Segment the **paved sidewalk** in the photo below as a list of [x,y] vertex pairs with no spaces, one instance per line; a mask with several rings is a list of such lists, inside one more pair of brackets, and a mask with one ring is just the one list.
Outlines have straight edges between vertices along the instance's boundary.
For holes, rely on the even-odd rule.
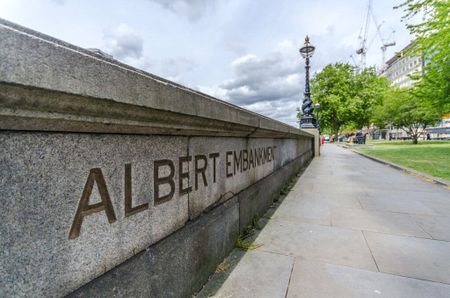
[[200,293],[199,297],[396,297],[450,297],[450,191],[440,186],[429,183],[358,155],[348,150],[327,143],[322,149],[322,156],[314,160],[284,200],[272,214],[263,229],[253,237],[258,248],[245,252],[236,248]]

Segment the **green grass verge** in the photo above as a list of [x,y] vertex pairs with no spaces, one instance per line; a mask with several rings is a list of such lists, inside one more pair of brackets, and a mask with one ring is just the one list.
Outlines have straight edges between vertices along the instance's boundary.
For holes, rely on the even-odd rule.
[[376,141],[368,143],[368,146],[357,148],[357,150],[368,155],[389,161],[418,171],[424,173],[450,181],[450,141],[421,141],[416,145],[411,144],[411,141],[383,141],[377,142]]

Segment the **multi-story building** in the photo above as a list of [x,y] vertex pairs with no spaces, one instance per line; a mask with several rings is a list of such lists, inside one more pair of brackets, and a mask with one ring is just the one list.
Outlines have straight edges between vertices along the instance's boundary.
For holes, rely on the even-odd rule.
[[441,121],[434,126],[426,129],[427,133],[431,139],[450,139],[450,113],[448,114],[443,115]]
[[411,47],[411,43],[399,52],[395,54],[392,58],[387,61],[385,67],[381,71],[380,76],[384,76],[388,78],[392,83],[392,84],[401,88],[406,88],[410,87],[414,84],[414,80],[410,77],[412,76],[421,74],[423,69],[423,61],[421,57],[413,56],[404,53]]
[[[422,74],[423,66],[423,60],[419,57],[415,57],[404,53],[411,47],[411,42],[403,49],[387,61],[383,69],[381,70],[380,75],[385,77],[391,81],[392,85],[397,86],[401,88],[408,88],[412,86],[415,82],[411,76],[418,75]],[[404,130],[392,128],[387,131],[386,136],[387,137],[395,139],[402,139],[409,138],[407,134]]]
[[[424,62],[422,58],[404,54],[411,46],[411,42],[403,49],[386,62],[385,67],[381,70],[380,75],[388,78],[392,83],[392,85],[402,88],[410,88],[415,82],[411,76],[416,76],[422,74],[423,70]],[[426,129],[423,133],[423,138],[440,139],[450,139],[450,114],[446,115],[443,115],[441,121],[434,126]],[[401,129],[391,128],[385,132],[387,137],[395,139],[403,139],[408,138],[407,133]]]

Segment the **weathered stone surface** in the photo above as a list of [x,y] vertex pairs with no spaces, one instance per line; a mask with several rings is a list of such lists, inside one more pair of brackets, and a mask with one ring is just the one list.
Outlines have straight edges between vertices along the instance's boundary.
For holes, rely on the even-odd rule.
[[360,201],[364,209],[381,211],[396,212],[414,214],[433,215],[437,215],[437,211],[434,210],[430,207],[424,202],[417,200],[413,200],[409,198],[403,197],[399,197],[394,200],[394,199],[387,197],[377,197],[376,200],[371,197],[360,198]]
[[[239,225],[262,213],[271,202],[271,197],[293,172],[312,158],[311,134],[134,68],[112,59],[100,57],[88,51],[0,19],[0,148],[0,215],[4,223],[0,227],[0,296],[58,296],[65,295],[146,249],[162,249],[155,254],[161,255],[171,247],[156,243],[173,243],[172,237],[184,242],[177,248],[188,251],[178,259],[168,253],[166,267],[175,268],[194,264],[180,280],[180,286],[168,294],[174,296],[192,292],[210,274],[213,267],[233,243]],[[141,290],[147,293],[163,293],[161,289],[172,283],[173,277],[161,263],[150,263],[155,269],[137,280],[150,280],[154,287]],[[215,211],[237,200],[242,206],[242,211],[232,211],[233,216],[218,220],[221,227],[232,229],[221,236],[209,219]],[[193,228],[185,226],[189,219],[197,222],[208,221],[212,230],[200,224],[192,224]],[[134,276],[131,267],[126,267],[120,277]],[[192,249],[201,250],[202,240],[210,251],[194,253]],[[184,227],[187,232],[181,236],[170,235]],[[265,162],[258,161],[257,155],[261,157],[264,149]],[[247,200],[254,193],[258,199]],[[199,238],[205,230],[207,239]],[[146,266],[138,262],[131,266]],[[200,260],[207,255],[205,263]]]
[[327,262],[369,270],[376,271],[377,269],[365,240],[361,231],[357,231],[333,227],[287,221],[274,219],[268,223],[257,237],[255,242],[262,245],[255,250],[278,253],[303,258],[309,260],[313,260]]
[[283,185],[286,182],[303,167],[307,164],[303,157],[313,154],[311,151],[299,157],[290,163],[266,177],[258,181],[252,186],[238,194],[240,206],[240,230],[243,231],[248,225],[252,224],[253,219],[261,217],[273,203],[273,199],[279,195],[279,191]]
[[441,298],[448,297],[450,290],[450,285],[439,283],[431,282],[376,272],[367,271],[344,266],[302,260],[296,259],[291,279],[287,297],[292,298],[296,297],[313,298],[332,297],[336,298],[361,297],[381,297],[414,298],[430,297]]
[[305,130],[314,135],[314,146],[313,144],[314,150],[314,156],[320,156],[320,149],[321,143],[319,130],[317,129],[311,128],[313,129],[305,129]]
[[[270,205],[274,194],[289,177],[310,159],[311,149],[289,163],[297,152],[297,141],[265,139],[213,138],[203,138],[80,134],[1,132],[0,137],[2,202],[5,207],[0,214],[8,224],[2,226],[1,232],[3,237],[1,257],[2,267],[7,269],[2,274],[3,290],[5,294],[37,293],[48,296],[65,294],[98,276],[182,227],[189,217],[193,218],[238,194],[240,206],[240,226],[241,230],[256,216],[261,216]],[[231,177],[227,177],[226,152],[274,147],[283,149],[273,153],[275,159],[256,166],[245,172],[228,165],[228,170],[233,172]],[[77,210],[85,197],[89,206],[102,202],[102,183],[110,199],[115,219],[110,217],[105,210],[82,217],[79,233],[72,234],[74,224],[77,220]],[[131,208],[142,208],[137,210],[132,209],[129,216],[125,215],[126,180],[127,164],[131,183]],[[208,186],[204,182],[203,173],[195,173],[196,156],[203,155],[208,164],[204,173]],[[163,178],[172,175],[173,186],[166,181],[159,186],[159,192],[155,190],[155,175]],[[155,172],[156,162],[172,161],[173,170],[165,163]],[[91,195],[83,196],[88,180],[93,186]],[[155,196],[162,197],[171,193],[173,187],[173,194],[168,201],[159,202]],[[91,171],[100,171],[103,178],[92,178]],[[204,168],[203,159],[197,164],[198,168]],[[191,157],[180,165],[180,158]],[[181,193],[188,187],[192,188],[191,192]],[[209,157],[211,153],[220,153],[214,158]],[[186,174],[183,179],[179,179],[182,172]],[[275,163],[279,168],[274,173]],[[283,157],[285,149],[288,157]]]
[[[70,296],[95,296],[106,297],[113,295],[120,297],[133,296],[180,297],[189,296],[200,288],[210,274],[214,272],[215,267],[228,253],[232,248],[239,233],[239,226],[243,226],[242,221],[264,212],[265,204],[269,204],[266,197],[272,199],[274,190],[282,181],[282,177],[286,179],[306,163],[308,159],[299,159],[276,171],[238,194],[238,195],[199,217],[177,232],[151,247],[145,252],[134,257],[125,263],[101,276],[75,292]],[[249,197],[256,192],[263,197]],[[265,192],[259,192],[260,188]],[[269,187],[264,188],[262,184]]]
[[271,217],[273,219],[281,219],[284,221],[301,221],[305,223],[310,223],[330,226],[331,222],[330,214],[331,216],[330,207],[324,204],[323,200],[320,200],[315,197],[311,197],[307,195],[295,196],[295,200],[292,196],[288,195],[282,204]]
[[[0,135],[0,185],[2,206],[0,213],[2,219],[0,259],[2,268],[0,281],[2,296],[19,295],[34,293],[39,296],[57,296],[68,292],[124,261],[128,258],[183,226],[188,219],[187,197],[174,198],[166,203],[154,206],[152,177],[154,160],[170,158],[175,159],[186,153],[188,139],[180,137],[133,136],[3,132]],[[80,199],[90,172],[94,168],[101,169],[117,220],[110,224],[104,211],[84,216],[79,237],[69,240],[69,234]],[[124,168],[126,163],[131,163],[133,206],[149,203],[149,208],[127,218],[124,214]],[[101,202],[96,183],[94,183],[90,204]]]
[[[189,139],[189,153],[193,161],[189,169],[191,179],[189,183],[192,187],[192,191],[189,195],[189,203],[190,217],[194,218],[213,205],[236,194],[285,165],[297,158],[303,158],[295,164],[304,164],[305,158],[311,158],[307,154],[312,151],[310,147],[299,147],[297,139],[254,139],[193,137]],[[272,194],[275,189],[262,189],[268,186],[262,182],[256,191],[262,194]],[[280,178],[274,182],[275,188],[279,188],[289,175],[278,174]],[[196,173],[196,165],[200,170],[205,164],[206,159],[207,170],[204,177],[202,173]],[[259,207],[263,210],[267,209],[268,205],[264,203]],[[258,202],[266,200],[258,195]],[[197,166],[194,162],[198,155],[198,161]],[[207,181],[208,187],[203,187]]]
[[375,260],[381,272],[389,273],[403,276],[445,283],[450,284],[450,242],[410,237],[404,237],[364,231],[364,233]]
[[182,229],[126,262],[76,291],[69,297],[191,297],[194,292],[199,291],[203,284],[214,271],[216,267],[231,251],[238,236],[238,223],[239,219],[238,204],[236,199],[232,199],[224,204],[187,225]]
[[412,215],[411,218],[428,234],[434,239],[438,240],[449,241],[450,243],[450,216],[440,216],[418,215]]
[[[245,252],[236,248],[229,257],[224,262],[222,266],[224,272],[215,274],[205,287],[196,298],[216,297],[218,298],[232,297],[240,298],[257,297],[264,298],[285,297],[291,271],[294,264],[294,258],[289,256],[285,256],[278,254],[274,254],[258,251],[249,251]],[[232,269],[238,264],[235,271]]]
[[[234,105],[124,64],[116,60],[100,57],[86,50],[4,20],[0,19],[0,84],[1,88],[15,88],[15,93],[20,89],[17,85],[27,86],[29,90],[18,91],[28,95],[19,97],[11,96],[0,105],[0,127],[17,130],[37,130],[128,133],[140,134],[153,133],[192,135],[274,137],[280,138],[305,136],[311,138],[311,134],[280,122],[254,113]],[[30,93],[38,93],[44,90],[66,100],[52,100],[51,96],[40,96],[30,99]],[[84,98],[83,108],[78,110],[80,96]],[[137,107],[141,108],[137,116],[132,111]],[[33,106],[23,104],[31,99]],[[115,115],[120,110],[124,111],[123,115]],[[47,105],[51,105],[51,110],[47,109]],[[102,103],[99,107],[99,99]]]
[[[249,171],[241,172],[234,162],[234,158],[233,153],[239,154],[244,149],[248,149],[247,145],[248,141],[246,139],[228,138],[214,138],[196,137],[189,139],[189,153],[195,158],[196,155],[206,155],[209,166],[206,175],[206,179],[209,183],[207,188],[203,187],[195,188],[195,178],[200,186],[204,186],[204,182],[201,174],[196,175],[193,167],[189,168],[192,179],[191,183],[193,190],[189,195],[189,206],[191,219],[201,214],[204,210],[220,201],[222,199],[228,199],[255,181],[255,170],[254,168]],[[211,153],[218,153],[219,157],[216,160],[216,171],[214,171],[214,158],[208,158]],[[227,169],[232,176],[227,177]],[[214,174],[216,174],[216,183],[214,183]],[[199,162],[199,168],[204,164]],[[227,152],[232,152],[227,156]],[[227,159],[229,163],[227,168]],[[274,163],[268,163],[269,166]]]
[[424,238],[430,238],[413,220],[410,215],[400,213],[379,211],[375,211],[360,209],[349,209],[339,208],[332,211],[332,222],[333,226],[348,228],[359,230],[371,231],[391,234],[403,236],[412,236]]

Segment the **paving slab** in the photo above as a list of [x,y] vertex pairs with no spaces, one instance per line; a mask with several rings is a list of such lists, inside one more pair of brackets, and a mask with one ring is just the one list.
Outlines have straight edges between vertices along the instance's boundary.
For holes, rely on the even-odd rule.
[[389,273],[403,276],[432,281],[450,284],[450,242],[411,237],[397,236],[386,234],[370,232],[364,232],[366,239],[381,272]]
[[422,203],[432,210],[436,214],[442,216],[446,216],[450,215],[450,194],[447,200],[422,200]]
[[361,209],[340,208],[342,209],[333,209],[331,217],[331,222],[333,226],[348,228],[352,229],[387,233],[396,235],[413,236],[425,238],[431,238],[428,234],[424,232],[420,226],[407,214],[390,212],[376,211]]
[[434,187],[432,191],[415,191],[407,189],[397,190],[399,189],[379,188],[369,188],[365,189],[366,196],[375,199],[380,197],[382,198],[394,200],[399,199],[408,199],[416,201],[431,201],[446,202],[450,202],[450,200],[447,196],[449,195],[449,191],[431,184],[430,185]]
[[[288,285],[283,284],[287,277],[283,274],[269,282],[261,276],[277,276],[277,266],[267,264],[262,273],[260,265],[249,262],[236,262],[235,268],[226,274],[218,273],[212,278],[215,297],[239,297],[243,293],[249,297],[267,297],[269,292],[272,297],[279,297],[284,285],[286,297],[384,297],[450,297],[450,192],[438,185],[427,182],[334,145],[326,144],[321,150],[321,156],[314,159],[286,197],[274,205],[265,216],[261,231],[249,238],[259,245],[255,250],[245,253],[242,259],[248,254],[258,263],[265,264],[261,258],[276,262],[279,256],[294,259]],[[274,292],[267,289],[273,282]],[[208,283],[205,288],[212,288]],[[228,274],[233,282],[227,279]],[[223,276],[221,280],[216,275]]]
[[209,282],[196,297],[239,297],[246,298],[253,297],[262,298],[266,297],[268,298],[285,297],[294,261],[293,257],[259,251],[251,251],[245,252],[239,249],[235,249],[232,253],[219,267],[217,272]]
[[276,253],[304,258],[304,259],[331,262],[337,264],[346,265],[369,270],[376,271],[377,269],[361,231],[303,223],[299,222],[293,222],[273,219],[267,224],[254,241],[260,246],[257,250]]
[[328,297],[339,298],[362,297],[385,297],[408,298],[439,297],[449,297],[450,289],[450,285],[408,278],[384,273],[367,271],[344,266],[301,260],[296,259],[291,278],[287,298],[317,298]]
[[438,216],[416,215],[411,215],[411,218],[427,233],[434,239],[439,240],[450,241],[450,216]]
[[296,222],[309,223],[313,223],[323,225],[330,225],[331,219],[330,214],[331,214],[329,206],[318,200],[317,199],[305,198],[299,201],[293,200],[289,200],[287,197],[284,202],[275,212],[271,217],[273,219],[277,219],[291,221]]
[[373,210],[405,213],[409,214],[438,215],[438,212],[434,210],[431,206],[427,206],[427,204],[420,200],[416,200],[408,198],[401,197],[394,199],[387,197],[383,197],[379,196],[375,198],[371,197],[361,198],[360,201],[364,209]]

